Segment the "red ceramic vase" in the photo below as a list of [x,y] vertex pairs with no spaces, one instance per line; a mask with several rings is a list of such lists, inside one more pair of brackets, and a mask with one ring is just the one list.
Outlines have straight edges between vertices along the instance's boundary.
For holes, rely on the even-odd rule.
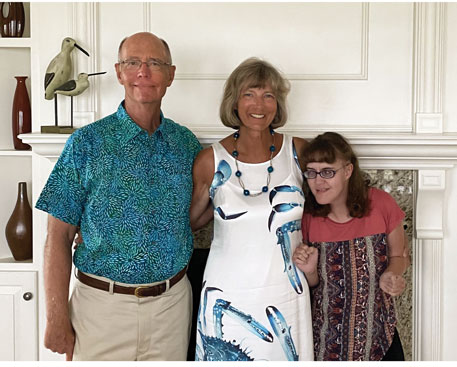
[[[22,37],[24,31],[25,19],[24,7],[22,2],[0,2],[0,32],[3,37]],[[7,14],[8,15],[4,16],[4,9],[6,3],[8,8]]]
[[27,90],[25,83],[27,76],[16,76],[17,83],[16,90],[14,96],[12,114],[12,127],[14,148],[17,150],[29,150],[31,146],[23,143],[21,139],[17,138],[17,135],[31,132],[31,111],[30,102]]
[[32,259],[32,210],[28,201],[26,182],[18,182],[18,193],[16,205],[10,218],[7,223],[5,230],[5,234],[7,241],[9,247],[15,260],[19,261]]

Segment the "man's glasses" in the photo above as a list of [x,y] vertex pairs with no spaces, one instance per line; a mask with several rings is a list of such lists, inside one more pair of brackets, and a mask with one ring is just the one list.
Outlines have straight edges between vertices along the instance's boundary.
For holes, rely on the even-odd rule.
[[347,164],[344,166],[340,167],[340,168],[335,170],[333,169],[324,169],[320,171],[317,171],[312,169],[308,169],[303,172],[304,177],[308,179],[315,179],[318,175],[322,177],[324,179],[330,179],[334,177],[337,171],[338,171],[345,167]]
[[150,71],[159,71],[162,67],[167,66],[171,66],[171,64],[162,61],[157,59],[149,59],[146,61],[142,61],[138,59],[127,59],[129,60],[118,61],[120,62],[118,63],[123,65],[125,70],[128,71],[138,71],[141,67],[143,63],[148,67]]

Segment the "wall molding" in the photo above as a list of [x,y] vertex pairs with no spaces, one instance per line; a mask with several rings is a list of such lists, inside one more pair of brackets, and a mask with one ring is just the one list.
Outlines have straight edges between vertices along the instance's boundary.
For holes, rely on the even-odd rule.
[[445,46],[444,28],[446,3],[414,3],[414,66],[413,117],[412,121],[415,121],[414,131],[418,133],[440,133],[443,131],[442,106],[442,91],[444,70],[443,70]]
[[[76,76],[81,72],[92,73],[104,70],[99,70],[99,56],[98,38],[99,30],[98,15],[99,5],[94,2],[75,2],[71,4],[71,28],[74,39],[91,55],[88,57],[80,52],[74,52],[72,56]],[[90,86],[83,94],[74,99],[74,122],[75,126],[82,126],[94,121],[94,119],[89,120],[88,117],[100,118],[97,113],[100,109],[98,97],[100,93],[98,77],[89,78]]]
[[[360,73],[315,74],[297,73],[299,74],[289,74],[285,73],[286,78],[291,81],[310,80],[367,80],[368,78],[369,44],[369,3],[361,3],[361,33],[360,56]],[[177,72],[175,76],[175,80],[226,80],[230,74],[218,73],[183,73]],[[143,21],[144,29],[152,33],[152,21],[153,3],[148,2],[143,4]]]
[[440,113],[415,113],[416,129],[416,133],[443,133],[443,115]]

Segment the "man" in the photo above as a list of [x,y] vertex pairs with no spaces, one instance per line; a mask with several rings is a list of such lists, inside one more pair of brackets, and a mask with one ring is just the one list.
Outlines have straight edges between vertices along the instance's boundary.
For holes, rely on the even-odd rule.
[[[189,217],[192,186],[192,163],[201,146],[195,136],[187,129],[164,117],[160,109],[162,99],[174,78],[175,68],[166,42],[147,32],[141,32],[124,39],[119,48],[119,61],[115,65],[118,80],[125,90],[125,99],[114,114],[81,128],[70,137],[35,207],[49,213],[47,238],[44,251],[44,275],[46,298],[47,323],[45,333],[45,346],[55,352],[66,353],[67,360],[185,360],[189,336],[191,312],[191,288],[185,272],[193,248]],[[72,256],[71,245],[79,226],[83,240],[72,255],[78,279],[69,304],[68,299]]]

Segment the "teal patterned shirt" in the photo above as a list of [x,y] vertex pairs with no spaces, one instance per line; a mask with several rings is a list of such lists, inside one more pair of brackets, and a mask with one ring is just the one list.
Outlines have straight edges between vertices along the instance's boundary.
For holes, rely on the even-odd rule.
[[189,212],[192,190],[192,167],[194,158],[202,147],[190,130],[161,115],[161,125],[151,136],[130,119],[121,102],[117,112],[78,130],[70,136],[37,202],[36,207],[67,223],[80,227],[84,242],[76,248],[73,260],[76,267],[84,272],[101,276],[120,282],[132,284],[150,283],[170,278],[188,264],[193,248],[193,240],[190,225]]

